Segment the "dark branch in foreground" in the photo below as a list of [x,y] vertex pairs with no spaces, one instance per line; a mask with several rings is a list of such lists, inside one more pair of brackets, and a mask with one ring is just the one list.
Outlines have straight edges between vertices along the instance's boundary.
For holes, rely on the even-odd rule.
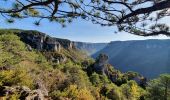
[[123,31],[131,33],[136,35],[145,36],[158,35],[160,34],[169,35],[170,30],[169,26],[164,23],[160,23],[159,20],[170,16],[170,0],[17,0],[11,1],[5,0],[9,5],[12,1],[13,5],[11,8],[6,7],[4,6],[0,7],[0,14],[7,22],[11,23],[18,19],[35,18],[35,24],[38,25],[44,20],[46,19],[50,21],[51,22],[55,22],[60,23],[64,28],[67,23],[72,23],[73,19],[77,19],[79,17],[85,20],[90,21],[95,24],[99,24],[102,26],[111,26],[115,27],[116,26],[118,30],[115,31]]

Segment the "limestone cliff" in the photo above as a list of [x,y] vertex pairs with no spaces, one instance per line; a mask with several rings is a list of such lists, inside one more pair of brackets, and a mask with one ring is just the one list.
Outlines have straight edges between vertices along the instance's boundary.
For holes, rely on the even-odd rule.
[[49,60],[55,63],[63,63],[69,59],[75,62],[85,58],[86,56],[86,55],[81,53],[81,51],[76,48],[73,42],[67,39],[63,39],[52,37],[44,33],[37,31],[33,30],[29,30],[11,29],[1,29],[0,32],[0,34],[14,34],[21,38],[19,39],[24,42],[26,45],[29,51],[36,50],[37,50],[44,54],[48,60]]
[[43,51],[55,51],[60,52],[60,51],[62,47],[66,49],[73,49],[74,47],[73,43],[72,42],[72,41],[66,39],[62,39],[51,37],[47,35],[44,33],[36,31],[30,30],[28,31],[22,31],[16,32],[19,36],[20,38],[21,36],[21,40],[30,45],[32,48]]

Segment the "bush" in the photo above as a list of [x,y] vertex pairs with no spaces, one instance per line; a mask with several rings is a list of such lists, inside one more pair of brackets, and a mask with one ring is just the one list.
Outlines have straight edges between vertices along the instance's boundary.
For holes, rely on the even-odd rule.
[[65,91],[59,92],[61,91],[56,91],[52,93],[53,97],[52,95],[53,99],[65,98],[68,98],[74,100],[95,100],[90,91],[85,88],[78,88],[77,85],[71,85],[67,88],[63,90]]
[[16,85],[23,86],[27,86],[31,88],[33,88],[33,82],[32,78],[26,70],[17,68],[18,69],[10,70],[5,70],[0,72],[0,83],[2,87],[2,85],[5,86],[12,86]]
[[123,95],[124,95],[127,100],[139,100],[141,96],[142,97],[144,94],[144,90],[140,87],[138,85],[135,81],[128,81],[127,84],[123,84],[121,87]]
[[158,78],[154,79],[149,82],[148,83],[148,87],[147,85],[146,89],[148,93],[146,96],[147,99],[150,100],[158,100],[156,99],[163,100],[170,100],[170,74],[161,74]]

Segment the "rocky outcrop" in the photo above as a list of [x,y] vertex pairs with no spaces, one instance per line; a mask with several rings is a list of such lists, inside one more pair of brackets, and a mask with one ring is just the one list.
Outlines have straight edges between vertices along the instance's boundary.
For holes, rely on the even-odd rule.
[[45,41],[45,45],[44,49],[52,51],[56,51],[60,52],[61,48],[61,47],[60,43],[55,40],[54,38],[47,37]]
[[67,59],[68,58],[62,55],[53,55],[55,56],[51,56],[51,61],[57,63],[58,64],[66,62]]
[[142,87],[146,87],[147,83],[147,79],[145,77],[139,76],[137,76],[132,79],[133,80],[139,85]]
[[121,73],[120,71],[113,68],[114,67],[110,65],[108,61],[109,57],[105,54],[99,54],[99,55],[96,59],[96,61],[93,67],[95,72],[97,72],[99,74],[105,75],[114,83],[119,86],[124,83],[125,83],[129,80],[133,80],[136,81],[137,84],[143,87],[147,86],[146,85],[146,78],[137,73],[133,72],[129,72],[125,74],[126,73]]
[[60,52],[60,51],[62,47],[66,49],[71,49],[75,48],[73,42],[69,40],[65,39],[54,38],[47,35],[43,33],[36,31],[28,30],[30,31],[21,31],[16,33],[21,39],[24,42],[30,46],[26,46],[29,48],[30,51],[32,47],[33,48],[41,51],[49,51]]
[[[61,46],[59,42],[55,41],[55,39],[46,35],[46,34],[35,31],[22,31],[18,34],[22,41],[31,46],[32,48],[42,51],[46,50],[44,51],[55,51],[59,52],[61,48]],[[27,47],[31,48],[29,46]]]
[[0,66],[0,71],[6,70],[10,70],[12,67],[13,66],[9,66],[5,65],[7,66]]
[[99,72],[103,74],[107,74],[108,73],[107,69],[108,61],[108,56],[104,54],[100,54],[96,60],[96,64],[95,62],[94,67],[95,71]]
[[109,57],[108,56],[104,54],[100,54],[96,59],[96,61],[94,65],[94,69],[97,73],[105,75],[113,82],[116,83],[118,78],[120,77],[119,74],[121,73],[117,70],[113,69],[113,65],[112,67],[108,62]]
[[62,47],[63,47],[67,49],[75,49],[76,47],[74,44],[74,42],[67,39],[64,39],[56,38],[54,39],[62,45]]
[[2,86],[4,87],[0,87],[0,96],[2,99],[5,98],[8,100],[9,99],[11,95],[18,95],[20,100],[50,100],[50,97],[49,99],[48,94],[45,93],[42,89],[38,89],[32,90],[29,88],[25,86],[15,86],[11,87],[7,86]]

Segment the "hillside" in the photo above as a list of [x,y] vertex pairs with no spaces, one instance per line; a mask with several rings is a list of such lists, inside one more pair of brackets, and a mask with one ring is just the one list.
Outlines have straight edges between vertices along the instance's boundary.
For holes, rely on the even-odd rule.
[[107,54],[109,57],[109,63],[110,63],[116,67],[114,68],[116,68],[124,72],[129,71],[135,71],[139,73],[140,73],[146,77],[150,78],[154,78],[158,76],[163,73],[169,73],[170,71],[170,61],[169,63],[170,57],[170,40],[139,40],[137,41],[119,41],[111,42],[110,44],[100,51],[93,55],[93,57],[96,57],[98,54],[103,53]]
[[[47,35],[43,33],[37,31],[13,30],[8,30],[4,29],[0,31],[0,99],[5,100],[106,100],[110,99],[117,100],[130,100],[144,97],[144,88],[146,85],[146,79],[142,76],[135,72],[131,72],[123,73],[116,69],[108,63],[108,56],[100,54],[96,60],[96,61],[90,58],[79,50],[75,48],[75,46],[71,41],[64,39],[54,38]],[[126,93],[121,91],[128,90]],[[128,91],[128,95],[126,94]]]

